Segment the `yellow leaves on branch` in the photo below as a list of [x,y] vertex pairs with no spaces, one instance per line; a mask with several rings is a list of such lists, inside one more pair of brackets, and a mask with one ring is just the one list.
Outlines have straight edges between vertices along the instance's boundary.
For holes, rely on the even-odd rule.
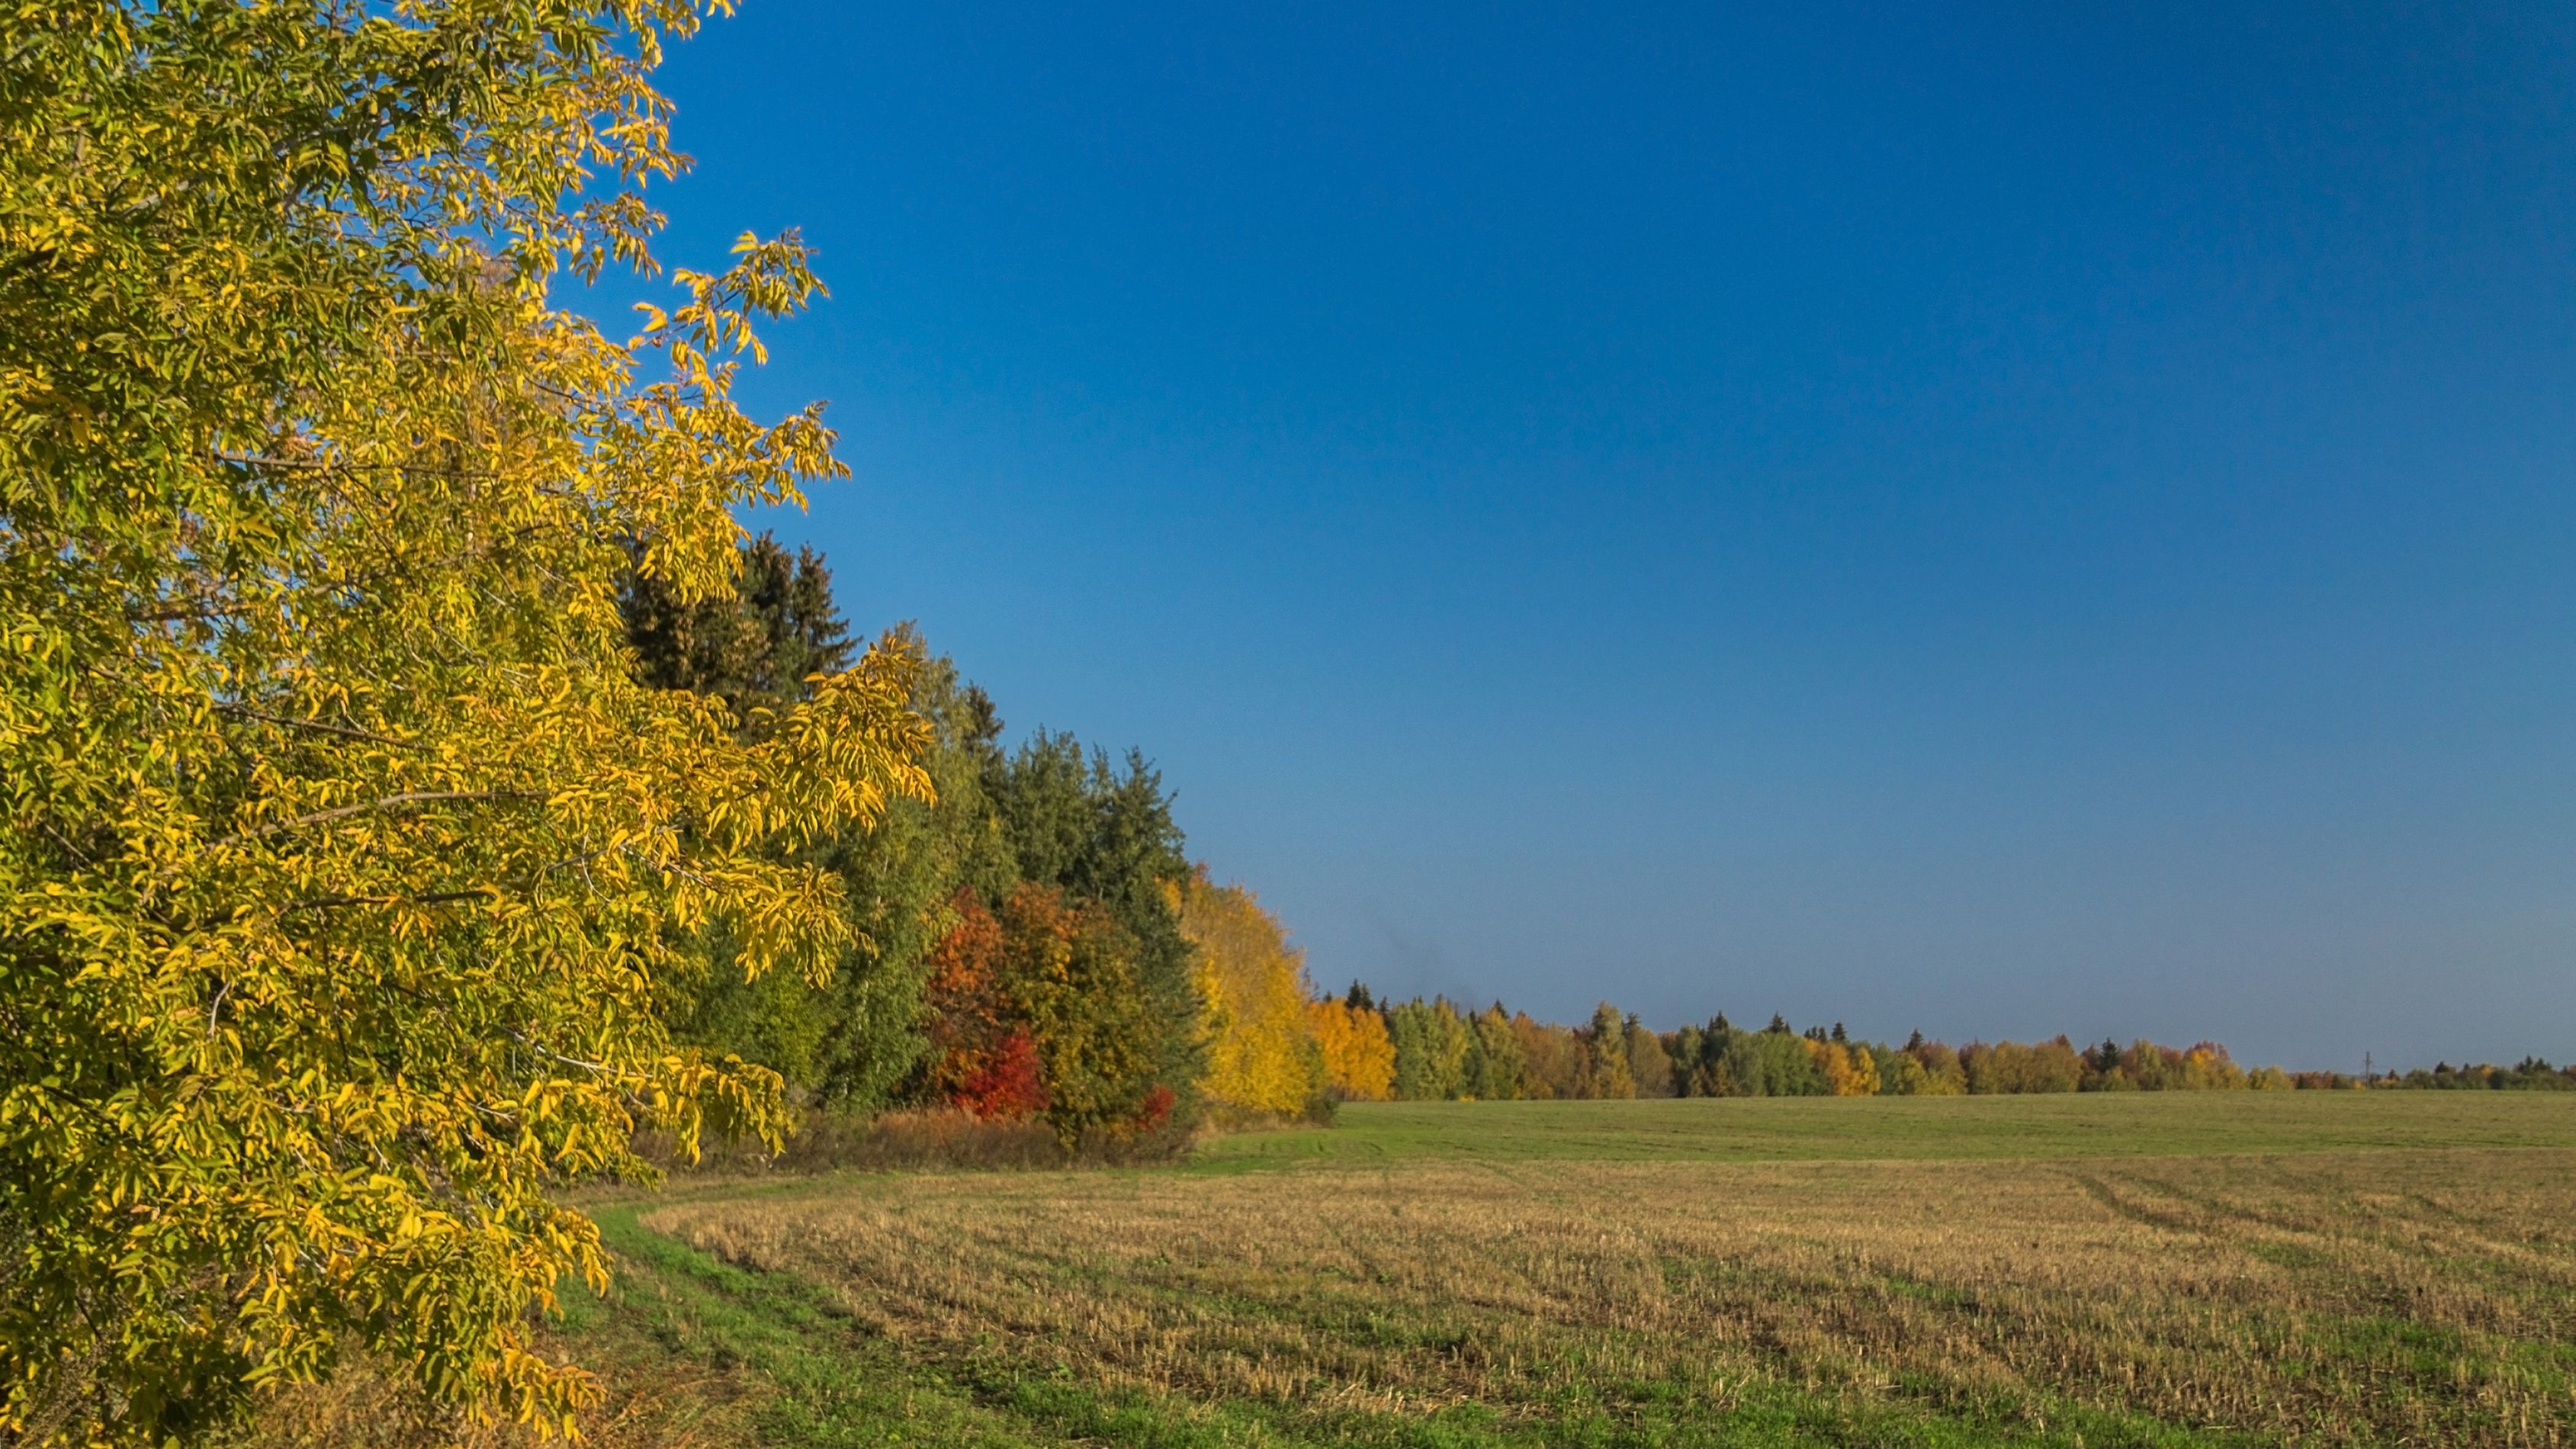
[[646,1172],[628,1147],[637,1126],[775,1136],[784,1110],[774,1072],[671,1045],[656,992],[691,932],[723,924],[750,969],[827,973],[850,936],[837,878],[804,862],[797,847],[929,791],[926,726],[908,709],[920,649],[889,638],[746,744],[724,703],[637,685],[615,602],[622,571],[639,566],[699,598],[730,587],[743,506],[801,502],[806,484],[843,475],[818,407],[759,424],[732,401],[738,367],[764,356],[753,321],[800,307],[820,288],[795,234],[740,244],[723,272],[678,274],[682,302],[624,346],[547,299],[548,279],[617,260],[647,269],[656,217],[633,191],[582,188],[679,170],[649,73],[664,35],[693,30],[700,8],[677,0],[411,0],[398,7],[153,6],[85,0],[0,14],[0,45],[23,84],[0,111],[0,837],[0,1439],[155,1444],[238,1403],[250,1384],[320,1375],[351,1346],[386,1354],[451,1403],[559,1427],[592,1393],[586,1377],[531,1350],[526,1325],[564,1276],[604,1277],[596,1232],[552,1196],[570,1178]]

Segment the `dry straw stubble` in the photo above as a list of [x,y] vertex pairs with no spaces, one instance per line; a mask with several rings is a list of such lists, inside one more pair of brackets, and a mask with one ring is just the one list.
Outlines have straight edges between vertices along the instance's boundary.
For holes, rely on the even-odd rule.
[[863,1326],[923,1358],[1066,1370],[1101,1388],[1195,1401],[1254,1398],[1302,1415],[1343,1409],[1408,1417],[1470,1401],[1522,1422],[1651,1395],[1713,1416],[1752,1383],[1855,1400],[1904,1400],[1970,1418],[2044,1422],[2071,1407],[2303,1443],[2423,1442],[2563,1445],[2576,1438],[2576,1152],[2518,1150],[1988,1163],[1430,1163],[1237,1175],[1064,1173],[847,1179],[806,1195],[668,1205],[646,1224],[734,1263],[827,1283]]

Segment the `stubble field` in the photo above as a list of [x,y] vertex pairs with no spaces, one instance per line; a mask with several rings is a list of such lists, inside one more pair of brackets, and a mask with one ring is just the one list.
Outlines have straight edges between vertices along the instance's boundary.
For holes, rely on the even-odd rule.
[[1231,1139],[1182,1169],[1003,1174],[912,1173],[686,1189],[604,1214],[630,1269],[616,1302],[580,1309],[568,1338],[613,1370],[608,1443],[955,1444],[2499,1444],[2576,1444],[2576,1101],[2548,1096],[2317,1093],[2108,1098],[1500,1104],[1348,1108],[1340,1129]]

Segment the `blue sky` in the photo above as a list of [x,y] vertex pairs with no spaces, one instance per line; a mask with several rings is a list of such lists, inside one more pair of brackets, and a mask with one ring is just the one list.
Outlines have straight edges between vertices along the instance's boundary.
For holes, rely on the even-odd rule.
[[1844,1022],[1869,1035],[2219,1037],[2245,1059],[2333,1067],[2576,1051],[2576,12],[2561,6],[1441,6],[903,7],[757,0],[676,52],[664,75],[698,173],[654,196],[673,216],[666,257],[705,266],[737,230],[801,226],[835,291],[745,392],[765,412],[826,397],[856,477],[775,526],[824,549],[863,628],[910,618],[995,694],[1015,733],[1042,724],[1158,760],[1198,853],[1289,920],[1319,981],[1504,1001],[1568,1020],[1605,996],[1665,1027],[1712,1013]]

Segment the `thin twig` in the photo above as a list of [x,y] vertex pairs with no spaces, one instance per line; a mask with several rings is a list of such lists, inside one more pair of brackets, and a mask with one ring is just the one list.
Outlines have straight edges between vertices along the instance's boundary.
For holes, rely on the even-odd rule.
[[219,452],[215,455],[218,462],[240,466],[332,473],[399,472],[407,474],[422,472],[461,478],[489,479],[501,476],[494,471],[423,462],[404,461],[365,463],[334,459],[295,459],[253,454],[228,454]]
[[271,714],[244,705],[224,703],[214,706],[220,712],[238,715],[283,727],[309,730],[405,748],[417,748],[414,742],[354,727],[333,724],[318,720],[298,719]]
[[606,1064],[572,1057],[554,1051],[536,1042],[517,1029],[504,1027],[505,1033],[533,1051],[558,1063],[598,1073],[612,1073],[615,1069]]
[[301,827],[326,822],[372,811],[428,803],[542,798],[538,792],[511,790],[487,790],[483,791],[421,791],[405,792],[362,803],[310,813],[222,838],[210,843],[210,848],[217,849]]
[[406,904],[427,905],[444,904],[476,899],[497,899],[502,893],[498,887],[484,886],[465,890],[412,895],[338,896],[307,898],[288,902],[282,909],[288,912],[310,909],[324,909],[363,905],[389,905]]

